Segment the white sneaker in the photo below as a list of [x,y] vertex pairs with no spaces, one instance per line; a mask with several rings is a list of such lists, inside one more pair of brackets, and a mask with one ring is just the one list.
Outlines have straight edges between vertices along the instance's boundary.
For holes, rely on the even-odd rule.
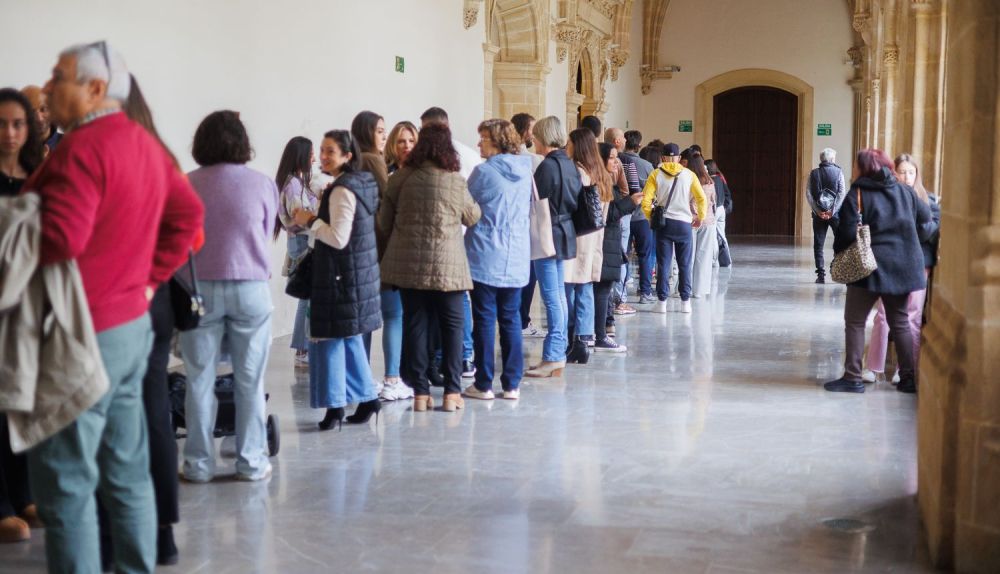
[[519,389],[515,389],[513,390],[503,391],[501,394],[501,398],[507,400],[519,400]]
[[296,353],[294,360],[294,366],[297,368],[308,368],[309,362],[308,353],[300,354]]
[[663,314],[667,313],[668,309],[668,301],[660,301],[655,304],[654,312]]
[[692,306],[690,300],[686,301],[682,301],[680,307],[679,312],[688,314],[692,312]]
[[654,304],[658,302],[655,296],[651,295],[640,295],[637,304],[645,305],[648,304]]
[[413,389],[408,386],[401,380],[397,380],[390,383],[386,383],[383,387],[379,395],[380,400],[389,401],[403,400],[413,398],[414,394]]
[[522,338],[544,338],[546,335],[546,331],[536,328],[533,324],[529,323],[527,327],[522,330]]
[[894,386],[900,382],[900,377],[899,370],[897,369],[891,381],[891,382]]
[[493,400],[495,396],[492,390],[482,391],[478,390],[474,385],[470,385],[462,391],[462,396],[469,398],[483,400]]

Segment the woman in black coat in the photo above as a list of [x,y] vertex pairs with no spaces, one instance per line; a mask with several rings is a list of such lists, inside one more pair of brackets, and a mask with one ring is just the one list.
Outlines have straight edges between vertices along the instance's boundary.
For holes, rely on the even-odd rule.
[[917,230],[932,219],[928,206],[918,198],[912,188],[897,182],[892,161],[882,150],[867,149],[858,152],[854,171],[860,175],[854,182],[839,212],[839,222],[835,232],[834,252],[839,254],[855,242],[860,218],[870,228],[871,244],[878,269],[866,278],[848,285],[845,306],[845,372],[842,378],[823,385],[827,391],[864,393],[865,388],[862,379],[862,362],[867,318],[874,304],[881,299],[885,307],[891,335],[896,344],[901,381],[896,389],[902,392],[915,392],[915,366],[911,331],[908,318],[907,301],[911,292],[926,288],[924,258]]
[[595,317],[595,351],[624,353],[627,348],[608,337],[606,321],[609,313],[610,297],[614,284],[621,280],[621,268],[627,259],[621,245],[621,221],[623,217],[634,212],[642,199],[642,193],[626,195],[620,190],[629,188],[624,183],[624,175],[618,157],[618,150],[612,144],[602,143],[599,146],[600,155],[613,181],[617,182],[613,188],[614,198],[607,204],[602,249],[603,254],[600,281],[594,283]]
[[565,366],[567,343],[568,310],[563,273],[563,261],[576,258],[576,235],[571,216],[576,208],[581,186],[581,181],[577,168],[562,148],[566,142],[566,133],[557,117],[550,116],[537,121],[532,131],[538,152],[545,157],[533,174],[540,199],[548,199],[556,254],[551,258],[535,260],[533,264],[546,313],[548,331],[543,344],[542,363],[525,372],[526,377],[542,378],[560,376]]

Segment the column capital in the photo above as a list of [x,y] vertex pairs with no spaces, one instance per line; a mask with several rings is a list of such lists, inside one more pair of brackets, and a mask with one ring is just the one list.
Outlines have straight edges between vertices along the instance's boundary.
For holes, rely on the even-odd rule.
[[899,56],[899,48],[894,44],[884,46],[883,59],[884,65],[889,68],[894,68],[898,64]]

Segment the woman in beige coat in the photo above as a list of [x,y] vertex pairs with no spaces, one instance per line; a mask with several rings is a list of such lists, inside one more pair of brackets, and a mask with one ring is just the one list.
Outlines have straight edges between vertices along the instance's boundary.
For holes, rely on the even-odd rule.
[[421,131],[420,139],[400,169],[390,179],[378,214],[377,231],[386,250],[381,262],[382,282],[399,288],[403,307],[404,338],[403,345],[405,360],[401,370],[404,381],[414,388],[414,411],[424,411],[433,406],[430,396],[430,385],[426,375],[430,357],[428,342],[433,317],[437,319],[442,345],[442,367],[445,383],[443,410],[450,412],[462,407],[461,386],[465,292],[473,287],[463,239],[462,226],[472,226],[481,218],[481,210],[467,190],[466,180],[459,174],[459,161],[448,126],[441,124],[430,124]]

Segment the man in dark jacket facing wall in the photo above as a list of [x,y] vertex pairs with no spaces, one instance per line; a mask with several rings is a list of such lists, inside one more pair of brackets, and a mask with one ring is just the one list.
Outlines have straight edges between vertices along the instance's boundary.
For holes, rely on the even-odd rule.
[[842,169],[835,163],[836,151],[831,148],[825,148],[820,154],[820,166],[812,170],[807,182],[806,198],[812,210],[812,216],[814,239],[813,245],[816,270],[816,284],[825,284],[825,265],[823,251],[828,229],[836,229],[838,223],[837,216],[846,194],[846,186]]

